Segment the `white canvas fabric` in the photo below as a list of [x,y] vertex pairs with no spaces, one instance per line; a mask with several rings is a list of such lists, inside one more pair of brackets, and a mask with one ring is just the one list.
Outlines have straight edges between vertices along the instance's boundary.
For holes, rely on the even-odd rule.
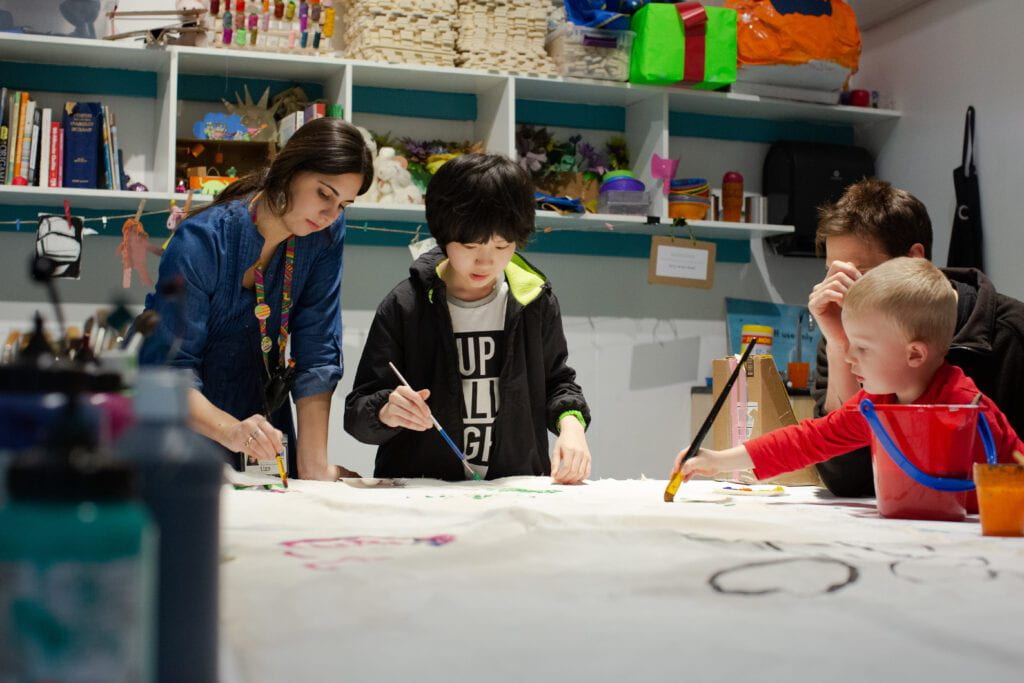
[[715,492],[721,482],[685,483],[675,504],[663,503],[664,480],[602,480],[575,487],[551,485],[549,478],[516,477],[487,482],[410,481],[405,488],[355,488],[344,484],[295,481],[287,493],[225,490],[221,619],[229,680],[468,681],[746,680],[915,681],[1018,680],[1024,660],[1019,640],[1024,610],[1024,540],[981,537],[979,524],[880,519],[871,500],[836,500],[819,488],[791,488],[779,497],[728,497]]

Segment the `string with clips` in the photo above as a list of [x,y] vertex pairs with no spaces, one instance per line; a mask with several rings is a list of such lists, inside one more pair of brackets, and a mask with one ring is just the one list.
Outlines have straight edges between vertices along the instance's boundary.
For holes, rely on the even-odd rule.
[[[144,216],[168,215],[176,210],[176,200],[171,200],[169,208],[147,211],[137,210],[131,213],[87,217],[81,218],[84,224],[100,222],[104,231],[109,221],[113,221],[130,219],[139,220]],[[348,230],[356,229],[373,232],[404,234],[416,237],[420,235],[422,226],[418,226],[415,230],[379,227],[368,225],[348,224]],[[38,216],[24,219],[19,218],[8,220],[0,220],[0,226],[10,225],[15,226],[16,231],[21,231],[23,225],[34,227],[38,220]],[[70,204],[68,200],[64,200],[64,212],[66,219],[70,225]],[[140,206],[145,204],[147,200],[140,200]]]
[[[84,224],[99,222],[102,226],[102,230],[97,234],[104,234],[106,230],[108,221],[113,221],[130,219],[139,220],[143,216],[168,215],[176,211],[176,200],[171,200],[169,208],[147,211],[138,210],[133,213],[87,217],[82,219]],[[421,225],[414,229],[387,228],[355,223],[347,223],[348,230],[360,230],[370,232],[374,232],[409,235],[414,243],[419,240],[422,229]],[[16,231],[21,231],[22,224],[33,225],[37,222],[37,217],[22,219],[0,220],[0,226],[9,225],[15,226]],[[537,233],[547,234],[555,232],[581,232],[579,227],[556,227],[546,226],[537,228]],[[674,226],[686,226],[690,233],[691,240],[695,240],[691,227],[686,223],[685,219],[677,219],[673,222]],[[65,215],[70,225],[70,214],[69,201],[65,200]],[[609,231],[615,231],[615,227],[611,222],[606,222],[603,227]],[[142,199],[140,205],[145,204],[146,200]]]

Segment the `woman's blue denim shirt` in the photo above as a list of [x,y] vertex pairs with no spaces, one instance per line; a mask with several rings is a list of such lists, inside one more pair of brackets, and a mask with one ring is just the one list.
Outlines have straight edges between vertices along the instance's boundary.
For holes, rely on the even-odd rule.
[[[254,314],[255,293],[242,285],[244,273],[258,260],[264,241],[250,218],[247,199],[216,205],[181,223],[161,259],[156,291],[147,296],[145,306],[160,315],[160,325],[140,349],[141,364],[164,364],[177,333],[182,336],[180,350],[169,364],[193,370],[196,387],[215,405],[239,419],[263,412],[263,384],[266,378],[260,346],[259,324]],[[326,392],[333,392],[342,375],[340,297],[345,227],[343,216],[328,229],[296,239],[289,336],[291,356],[296,360],[296,377],[291,396],[295,400]],[[275,344],[269,360],[277,364],[277,340],[280,327],[284,242],[276,250],[265,273],[266,301],[272,309],[266,331]],[[163,295],[164,287],[179,274],[184,278],[185,290],[180,301]]]

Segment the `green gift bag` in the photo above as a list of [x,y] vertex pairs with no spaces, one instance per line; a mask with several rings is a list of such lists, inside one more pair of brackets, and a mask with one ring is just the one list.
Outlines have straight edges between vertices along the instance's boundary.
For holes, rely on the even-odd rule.
[[735,82],[737,66],[737,14],[735,10],[715,7],[705,7],[695,1],[675,4],[655,3],[646,5],[633,15],[630,28],[637,34],[632,46],[630,65],[630,83],[665,85],[684,82],[697,89],[715,90]]

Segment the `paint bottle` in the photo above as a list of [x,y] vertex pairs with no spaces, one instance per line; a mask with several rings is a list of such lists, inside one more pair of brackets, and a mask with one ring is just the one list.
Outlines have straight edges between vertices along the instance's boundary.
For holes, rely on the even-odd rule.
[[0,661],[6,680],[61,680],[154,681],[156,532],[145,506],[136,497],[136,470],[128,463],[108,457],[99,442],[99,411],[87,408],[71,390],[59,420],[42,446],[18,453],[7,474],[7,488],[10,500],[0,511]]
[[220,450],[210,441],[187,427],[188,398],[191,382],[188,371],[165,367],[141,367],[136,382],[135,404],[136,424],[116,445],[119,458],[139,466],[142,498],[160,529],[159,551],[158,635],[157,668],[160,680],[217,681],[219,522],[219,496],[224,464]]
[[336,13],[331,0],[324,0],[324,21],[323,36],[326,38],[330,38],[333,36],[335,23]]
[[769,326],[750,324],[741,326],[741,341],[740,348],[745,349],[746,345],[753,339],[757,340],[751,355],[771,355],[774,332],[773,328]]
[[51,354],[48,367],[42,368],[35,363],[27,361],[27,354],[23,354],[19,362],[0,366],[0,505],[4,504],[4,479],[7,468],[19,452],[38,447],[55,428],[66,408],[67,393],[81,391],[77,398],[82,409],[97,416],[100,443],[105,445],[125,431],[134,421],[130,401],[120,393],[121,381],[117,374],[102,372],[95,368],[83,368],[80,364],[61,361],[54,363]]
[[729,222],[740,222],[741,216],[743,205],[743,177],[739,172],[729,171],[723,176],[722,187],[722,216],[721,220]]

